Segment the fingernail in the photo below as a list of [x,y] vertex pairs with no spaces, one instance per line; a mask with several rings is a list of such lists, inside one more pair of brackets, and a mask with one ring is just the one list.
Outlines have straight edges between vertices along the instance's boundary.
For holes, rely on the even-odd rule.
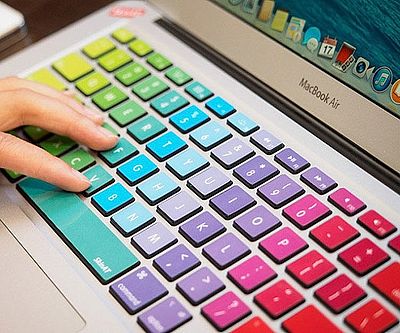
[[91,184],[88,178],[83,175],[83,174],[78,171],[74,169],[72,169],[72,175],[80,181],[87,183],[89,185]]
[[99,126],[98,127],[99,132],[102,132],[100,133],[108,138],[112,138],[116,140],[118,140],[118,136],[117,136],[112,133],[107,129],[103,127]]

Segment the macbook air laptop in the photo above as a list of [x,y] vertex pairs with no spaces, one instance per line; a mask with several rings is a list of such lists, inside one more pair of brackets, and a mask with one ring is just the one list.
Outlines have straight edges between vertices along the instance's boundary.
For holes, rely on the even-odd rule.
[[400,14],[396,1],[373,1],[219,0],[205,1],[154,0],[116,2],[0,63],[0,76],[16,75],[64,90],[74,90],[81,101],[106,117],[106,127],[121,137],[116,147],[106,152],[93,152],[70,140],[31,126],[16,129],[11,133],[36,144],[83,173],[92,181],[91,188],[80,194],[64,192],[50,184],[4,169],[0,179],[0,331],[5,332],[204,332],[225,331],[240,333],[291,332],[399,332],[400,304],[400,176],[400,75],[398,25]]

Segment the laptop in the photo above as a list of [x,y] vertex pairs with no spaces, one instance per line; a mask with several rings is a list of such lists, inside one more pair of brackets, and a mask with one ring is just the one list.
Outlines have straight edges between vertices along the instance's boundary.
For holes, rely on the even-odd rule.
[[4,169],[0,179],[0,240],[1,265],[0,329],[4,332],[231,332],[240,333],[293,332],[399,332],[400,304],[400,196],[400,73],[396,27],[400,13],[395,1],[360,3],[356,1],[293,1],[217,0],[207,1],[156,0],[115,2],[0,63],[0,76],[16,75],[52,86],[57,90],[73,89],[81,101],[106,117],[106,127],[121,137],[116,147],[106,152],[93,152],[68,139],[31,126],[16,129],[13,134],[36,144],[83,173],[91,180],[91,188],[80,194],[65,192],[44,182]]

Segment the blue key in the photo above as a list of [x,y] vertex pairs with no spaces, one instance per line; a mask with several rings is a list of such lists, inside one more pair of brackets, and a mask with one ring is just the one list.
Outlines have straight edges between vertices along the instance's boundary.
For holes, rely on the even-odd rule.
[[198,145],[202,149],[206,151],[211,149],[230,138],[232,135],[225,127],[214,121],[212,121],[197,129],[190,134],[190,139]]
[[224,118],[230,115],[236,111],[234,107],[225,100],[222,98],[218,96],[216,96],[205,104],[207,109],[208,109],[213,112],[216,116],[220,118]]
[[212,92],[207,88],[199,82],[195,81],[188,85],[184,90],[198,101],[201,102],[207,99],[212,96],[213,96],[213,92]]
[[117,170],[117,174],[127,182],[131,186],[135,185],[154,174],[159,170],[155,163],[154,163],[145,155],[142,154],[120,166]]
[[87,190],[83,192],[83,195],[87,197],[92,195],[101,190],[110,184],[114,182],[114,180],[112,176],[101,166],[97,165],[85,172],[84,175],[88,178],[91,183],[91,185]]
[[164,161],[170,157],[176,154],[186,148],[187,146],[186,142],[179,137],[173,132],[168,132],[156,139],[146,145],[146,150],[150,152],[155,158],[160,161]]
[[179,154],[167,162],[166,167],[177,176],[180,180],[186,179],[190,177],[196,173],[209,165],[209,162],[192,148],[190,148]]
[[157,204],[169,196],[179,191],[180,187],[169,177],[164,173],[159,173],[138,186],[136,191],[151,205],[155,205]]
[[174,125],[179,131],[183,133],[187,133],[192,130],[200,126],[206,122],[210,119],[207,114],[194,105],[191,105],[185,109],[170,118],[170,123]]
[[126,237],[127,237],[140,230],[154,221],[155,221],[155,217],[140,203],[136,202],[114,215],[111,219],[111,223]]
[[138,151],[129,141],[124,138],[120,138],[116,146],[110,150],[99,153],[99,156],[111,167],[116,166],[125,161],[134,155],[138,153]]
[[256,131],[259,127],[255,122],[242,113],[237,113],[228,118],[227,122],[229,126],[230,126],[240,133],[241,135],[246,136]]
[[171,91],[153,100],[150,105],[154,109],[162,116],[164,117],[169,115],[189,104],[188,100],[182,96],[182,95],[175,91]]
[[117,183],[107,188],[101,192],[92,197],[91,201],[96,208],[105,216],[109,216],[121,208],[125,206],[134,201],[134,198],[131,193],[126,190],[120,183]]

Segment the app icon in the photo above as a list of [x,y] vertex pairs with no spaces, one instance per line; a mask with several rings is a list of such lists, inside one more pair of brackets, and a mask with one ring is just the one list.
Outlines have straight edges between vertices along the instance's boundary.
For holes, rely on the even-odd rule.
[[244,0],[242,7],[244,11],[248,13],[253,14],[256,12],[258,5],[258,0]]
[[304,35],[303,41],[302,43],[303,45],[307,45],[309,40],[313,38],[317,40],[318,44],[321,38],[321,33],[319,28],[315,27],[309,27],[311,28],[307,29]]
[[301,19],[296,17],[292,17],[289,23],[288,27],[286,31],[286,38],[290,38],[292,40],[297,43],[301,40],[304,27],[306,23],[305,19]]
[[262,21],[267,22],[270,18],[272,14],[275,5],[275,1],[264,0],[258,14],[257,18]]
[[279,32],[283,32],[286,25],[287,20],[289,16],[289,14],[287,11],[278,9],[276,12],[273,20],[271,26],[272,29]]
[[229,0],[229,3],[233,5],[238,5],[244,0]]
[[354,63],[355,59],[353,55],[356,49],[355,47],[344,41],[336,57],[336,59],[333,65],[336,69],[338,69],[343,72],[346,72],[349,67]]
[[371,76],[375,69],[375,66],[371,67],[366,71],[366,80],[369,80]]
[[378,93],[381,93],[387,90],[391,83],[393,76],[392,72],[390,68],[385,66],[382,66],[377,69],[373,75],[371,79],[371,85],[373,90]]
[[391,89],[391,97],[392,101],[396,104],[400,104],[400,79],[398,79],[393,85]]
[[328,36],[326,36],[323,40],[321,44],[321,46],[318,53],[319,56],[324,57],[330,59],[332,59],[337,46],[337,41],[335,38],[331,38]]
[[362,57],[359,57],[356,62],[353,68],[352,73],[360,78],[364,77],[369,67],[369,61]]

